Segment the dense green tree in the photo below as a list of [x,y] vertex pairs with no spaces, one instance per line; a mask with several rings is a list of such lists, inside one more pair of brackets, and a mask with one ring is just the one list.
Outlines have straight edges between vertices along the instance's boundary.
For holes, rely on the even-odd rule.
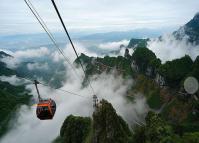
[[138,39],[132,38],[129,43],[128,46],[128,48],[131,48],[136,46],[139,47],[146,47],[147,43],[147,41],[150,39]]
[[199,141],[199,132],[195,132],[191,133],[185,133],[185,134],[181,136],[175,135],[172,136],[171,143],[198,143]]
[[91,127],[91,119],[88,117],[82,117],[70,115],[65,120],[61,128],[60,133],[60,137],[62,138],[56,139],[60,142],[67,143],[83,143],[85,140],[88,134]]
[[130,141],[131,137],[131,133],[125,121],[119,116],[117,114],[115,110],[110,103],[109,103],[105,100],[101,100],[99,106],[96,111],[93,115],[93,120],[94,134],[96,143],[127,143]]
[[25,86],[14,86],[6,82],[4,82],[0,81],[0,117],[1,115],[0,122],[0,136],[4,134],[7,130],[7,127],[8,123],[10,120],[15,114],[16,109],[21,105],[24,104],[28,104],[31,97],[27,91],[25,90]]
[[147,138],[146,133],[146,127],[144,126],[135,126],[133,130],[134,131],[133,136],[133,143],[146,143],[147,139],[146,136]]
[[165,78],[167,83],[169,84],[167,85],[173,86],[171,87],[178,86],[180,84],[181,80],[183,80],[190,71],[191,71],[193,63],[192,59],[187,55],[179,59],[171,60],[173,61],[168,61],[164,64],[160,66],[159,71],[160,74]]
[[8,76],[16,74],[16,72],[15,71],[8,68],[7,68],[6,64],[0,61],[0,75]]
[[151,66],[153,68],[157,68],[160,64],[161,63],[159,59],[157,59],[155,54],[152,51],[145,47],[140,47],[136,48],[136,49],[132,55],[132,59],[135,61],[139,68],[140,72],[146,72],[147,67]]
[[196,77],[199,82],[199,57],[198,55],[193,64],[193,69],[190,73],[190,75],[195,77],[195,79]]
[[[133,72],[131,68],[131,63],[130,59],[127,59],[121,56],[116,57],[112,57],[106,56],[104,58],[96,57],[98,58],[90,57],[86,56],[85,54],[81,54],[79,58],[82,63],[84,64],[86,71],[86,76],[87,76],[103,72],[104,71],[109,72],[115,68],[116,69],[120,72],[125,76],[130,76],[134,73]],[[75,61],[79,66],[79,63],[77,59]]]
[[155,58],[150,61],[149,65],[156,69],[161,65],[161,60],[159,58]]
[[147,128],[146,132],[147,140],[148,140],[153,143],[161,143],[165,142],[165,143],[170,140],[170,136],[172,135],[172,130],[171,126],[170,126],[164,121],[160,118],[158,114],[154,114],[156,113],[149,111],[145,119],[146,121],[146,128]]

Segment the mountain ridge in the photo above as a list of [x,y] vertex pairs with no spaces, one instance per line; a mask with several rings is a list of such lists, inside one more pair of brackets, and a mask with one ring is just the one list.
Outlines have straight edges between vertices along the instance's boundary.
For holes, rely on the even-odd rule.
[[178,29],[178,30],[173,32],[173,34],[178,40],[182,40],[183,38],[187,38],[189,42],[190,42],[197,45],[199,44],[199,12],[197,12],[193,18],[183,26]]

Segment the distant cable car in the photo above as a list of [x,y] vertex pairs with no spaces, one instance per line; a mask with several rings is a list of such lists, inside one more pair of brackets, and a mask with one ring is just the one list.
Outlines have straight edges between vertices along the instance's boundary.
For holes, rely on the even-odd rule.
[[46,120],[53,119],[54,115],[56,111],[56,104],[54,100],[50,99],[42,99],[39,93],[39,91],[37,85],[38,83],[39,85],[39,82],[35,80],[34,79],[34,83],[38,94],[39,103],[37,105],[36,113],[38,118],[41,120]]

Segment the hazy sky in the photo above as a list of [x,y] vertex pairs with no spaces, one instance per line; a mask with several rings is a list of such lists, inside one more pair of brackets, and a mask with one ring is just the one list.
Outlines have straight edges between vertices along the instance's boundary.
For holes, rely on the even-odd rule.
[[[108,31],[131,30],[139,28],[153,28],[172,27],[176,27],[182,25],[191,19],[199,9],[199,0],[55,0],[58,6],[66,24],[70,31],[98,31],[96,32]],[[43,32],[40,26],[29,10],[25,4],[24,0],[1,0],[0,7],[0,34],[2,34],[36,33],[39,32],[39,33]],[[50,0],[31,0],[49,27],[53,31],[61,31],[61,26],[53,8]]]

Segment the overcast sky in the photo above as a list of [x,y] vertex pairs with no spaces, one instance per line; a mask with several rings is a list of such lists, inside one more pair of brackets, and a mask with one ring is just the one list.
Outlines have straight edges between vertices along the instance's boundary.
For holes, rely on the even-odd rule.
[[[91,31],[95,32],[132,30],[139,28],[151,28],[156,29],[164,27],[177,27],[184,24],[192,18],[199,9],[199,0],[55,0],[58,6],[66,24],[70,31]],[[25,4],[24,0],[1,0],[0,7],[0,35],[30,33],[39,33],[43,32],[40,26],[30,11]],[[50,0],[31,0],[34,5],[43,18],[47,23],[50,29],[54,32],[61,31],[61,26],[53,8]]]

